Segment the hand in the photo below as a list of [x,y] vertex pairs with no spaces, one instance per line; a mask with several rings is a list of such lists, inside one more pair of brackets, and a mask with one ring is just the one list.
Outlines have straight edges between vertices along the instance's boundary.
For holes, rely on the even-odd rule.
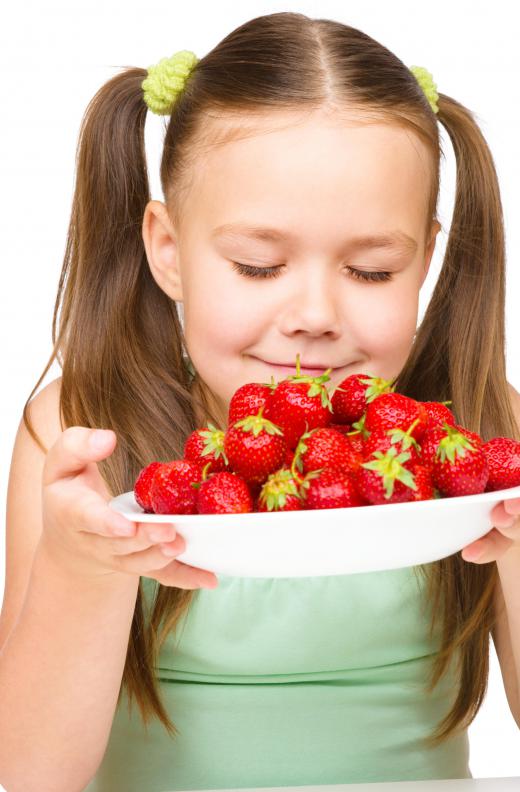
[[488,563],[500,558],[513,546],[520,547],[520,498],[502,501],[495,506],[491,512],[490,517],[494,526],[490,532],[464,548],[461,552],[463,560],[475,563]]
[[[113,431],[105,432],[101,445],[95,447],[90,443],[95,431],[86,427],[74,426],[66,429],[49,450],[45,460],[42,478],[42,512],[43,528],[40,544],[42,551],[65,568],[92,581],[109,576],[115,579],[122,573],[153,578],[164,585],[187,589],[206,587],[214,588],[218,581],[212,572],[181,563],[174,558],[185,550],[184,538],[176,533],[175,526],[170,524],[130,521],[107,505],[111,496],[95,463],[107,457],[114,451],[117,437]],[[166,556],[164,547],[172,548],[173,552]]]

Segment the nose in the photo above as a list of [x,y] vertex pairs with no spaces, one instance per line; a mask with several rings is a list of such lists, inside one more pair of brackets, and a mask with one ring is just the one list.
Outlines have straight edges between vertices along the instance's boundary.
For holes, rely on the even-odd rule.
[[326,334],[336,338],[340,336],[340,301],[341,297],[337,284],[334,280],[334,273],[314,261],[307,266],[301,266],[296,277],[287,284],[288,289],[285,302],[281,312],[281,330],[287,334],[302,332],[314,336],[320,336]]

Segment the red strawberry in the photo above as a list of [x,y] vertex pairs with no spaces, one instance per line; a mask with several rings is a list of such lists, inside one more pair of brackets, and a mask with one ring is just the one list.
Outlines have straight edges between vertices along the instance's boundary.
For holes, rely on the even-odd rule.
[[482,446],[483,441],[479,434],[472,431],[458,424],[453,424],[454,428],[456,429],[468,439],[469,439],[474,446],[478,448]]
[[134,485],[134,496],[137,503],[146,513],[153,513],[153,509],[150,497],[150,486],[156,471],[163,463],[154,460],[140,471]]
[[431,469],[421,464],[416,464],[413,468],[414,479],[417,487],[412,500],[417,501],[434,499],[440,497],[440,495],[435,489],[433,482]]
[[377,451],[372,455],[376,458],[361,464],[355,474],[355,482],[359,492],[366,500],[373,504],[384,504],[410,501],[414,499],[414,494],[417,490],[412,471],[404,465],[410,460],[410,453],[406,452],[398,454],[397,449],[393,446],[384,453]]
[[150,488],[150,498],[154,514],[196,514],[196,490],[191,486],[201,480],[202,472],[199,464],[182,459],[163,464],[155,473]]
[[434,484],[441,494],[448,497],[476,494],[484,492],[489,476],[489,468],[486,455],[482,449],[476,445],[455,427],[447,426],[446,436],[441,439],[438,446],[437,455],[432,471]]
[[359,420],[365,411],[368,404],[381,394],[391,390],[391,384],[393,380],[387,380],[362,373],[348,375],[334,390],[331,399],[335,420],[341,423],[347,423],[351,424]]
[[265,418],[270,418],[269,411],[269,403],[275,386],[274,381],[272,385],[261,383],[247,383],[237,389],[230,400],[228,411],[228,426],[232,426],[238,421],[243,419],[251,415],[257,415],[261,407],[265,407],[263,414]]
[[306,508],[305,504],[300,494],[299,487],[299,481],[295,479],[291,471],[286,468],[282,468],[269,476],[262,488],[256,503],[256,510],[260,512],[273,511],[288,511],[301,510]]
[[191,433],[187,439],[184,448],[184,459],[198,463],[204,466],[211,461],[209,472],[218,472],[226,469],[227,459],[224,450],[224,432],[215,428],[212,423],[208,423],[208,427],[203,429],[198,429]]
[[486,491],[494,491],[513,487],[520,486],[520,442],[507,437],[495,437],[484,443],[481,447],[485,454],[488,462],[489,470],[489,478],[486,487]]
[[295,454],[295,450],[287,447],[286,455],[285,458],[284,462],[284,466],[290,469],[292,466],[294,459]]
[[257,415],[251,415],[237,422],[225,431],[224,442],[224,447],[231,469],[236,473],[244,478],[248,484],[254,482],[263,482],[268,475],[278,469],[284,462],[287,451],[287,445],[284,439],[282,430],[272,422],[262,417],[263,406]]
[[410,468],[421,462],[421,457],[420,446],[409,430],[405,432],[401,429],[396,428],[387,430],[380,428],[372,431],[369,437],[364,441],[363,450],[364,461],[368,461],[376,451],[386,452],[390,447],[395,446],[398,453],[409,452],[410,456],[408,466]]
[[432,468],[435,461],[438,455],[437,449],[441,440],[448,435],[448,428],[454,429],[468,439],[475,448],[482,447],[483,441],[479,435],[457,424],[452,424],[445,423],[436,425],[427,429],[422,438],[421,443],[421,458],[422,464]]
[[351,432],[351,426],[348,424],[335,423],[331,423],[327,426],[330,428],[340,432],[346,435],[350,430]]
[[321,468],[329,468],[341,472],[352,472],[362,461],[361,455],[356,452],[348,438],[341,433],[329,427],[320,427],[303,434],[299,441],[295,452],[294,463],[296,468],[302,473]]
[[347,434],[347,438],[356,452],[362,456],[364,452],[364,446],[365,440],[361,431],[357,430],[353,430]]
[[428,414],[429,420],[427,428],[431,428],[438,424],[448,423],[450,425],[455,425],[456,421],[455,417],[451,410],[444,403],[433,401],[422,402]]
[[324,383],[330,379],[328,375],[331,369],[327,369],[323,375],[316,377],[300,375],[299,353],[296,359],[296,366],[297,374],[286,378],[278,383],[272,395],[269,417],[274,423],[282,428],[286,442],[290,449],[295,448],[302,434],[310,429],[327,425],[331,422],[332,406]]
[[421,441],[421,463],[431,469],[432,469],[437,456],[437,451],[440,441],[447,436],[446,424],[444,425],[434,425],[426,430]]
[[253,500],[249,489],[244,479],[234,473],[226,471],[222,471],[210,475],[198,484],[196,496],[196,505],[198,514],[211,514],[244,513],[253,511]]
[[415,423],[411,433],[419,443],[425,431],[429,420],[427,411],[421,402],[396,392],[382,393],[367,405],[364,427],[371,432],[377,429],[389,429],[398,428],[407,430]]
[[324,509],[363,506],[368,504],[359,492],[355,484],[352,474],[330,469],[324,469],[320,472],[314,471],[307,475],[301,486],[301,490],[304,495],[307,509]]

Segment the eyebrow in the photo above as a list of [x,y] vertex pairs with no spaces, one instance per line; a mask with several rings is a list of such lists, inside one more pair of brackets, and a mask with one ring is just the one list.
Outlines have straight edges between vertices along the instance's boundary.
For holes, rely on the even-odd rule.
[[[239,223],[228,223],[216,227],[211,234],[212,238],[224,236],[232,238],[244,238],[275,242],[294,241],[296,237],[291,232],[280,229],[247,224]],[[397,229],[378,234],[368,234],[351,237],[348,241],[348,246],[356,249],[379,248],[400,248],[415,253],[417,249],[417,241],[401,230]]]

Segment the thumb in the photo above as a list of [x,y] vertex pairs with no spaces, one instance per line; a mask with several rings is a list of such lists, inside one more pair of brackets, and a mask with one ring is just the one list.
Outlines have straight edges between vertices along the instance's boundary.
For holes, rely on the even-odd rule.
[[65,429],[48,452],[44,464],[42,481],[44,486],[64,478],[72,478],[82,472],[89,463],[99,461],[107,457],[113,452],[117,438],[116,434],[111,430],[93,429],[80,426],[73,426]]

